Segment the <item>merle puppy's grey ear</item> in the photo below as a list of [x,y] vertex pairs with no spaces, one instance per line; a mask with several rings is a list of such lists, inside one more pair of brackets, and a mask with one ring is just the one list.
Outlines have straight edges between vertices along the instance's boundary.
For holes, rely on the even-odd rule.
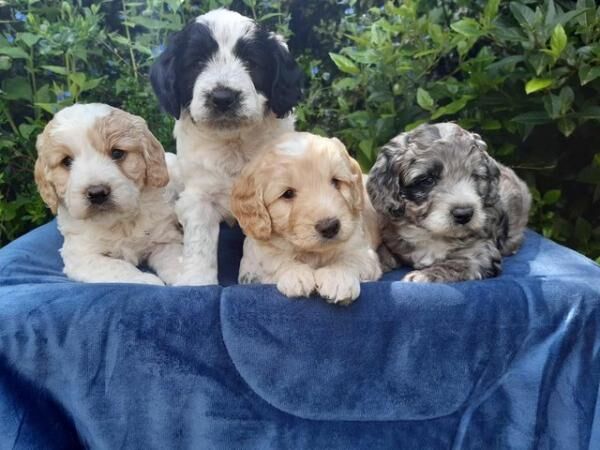
[[269,97],[269,108],[276,114],[277,118],[283,118],[292,111],[293,107],[299,103],[302,97],[303,73],[283,42],[275,35],[271,35],[269,39],[272,54],[275,61],[275,74]]
[[178,96],[177,87],[176,54],[177,50],[182,43],[181,38],[183,30],[172,35],[165,50],[163,52],[153,64],[150,70],[150,78],[151,84],[162,108],[177,119],[180,117],[180,102]]
[[373,206],[379,214],[390,216],[392,218],[399,218],[404,215],[405,207],[405,200],[402,195],[400,181],[400,175],[394,169],[392,162],[398,151],[393,143],[389,143],[381,149],[376,161],[369,174],[367,184],[367,191]]

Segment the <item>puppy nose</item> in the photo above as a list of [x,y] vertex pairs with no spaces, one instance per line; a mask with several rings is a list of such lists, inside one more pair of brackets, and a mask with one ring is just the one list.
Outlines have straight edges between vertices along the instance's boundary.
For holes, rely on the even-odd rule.
[[108,198],[111,192],[110,187],[103,185],[92,185],[87,188],[86,193],[88,199],[90,203],[98,205],[104,203]]
[[339,219],[335,218],[329,218],[318,221],[314,228],[325,238],[330,239],[337,235],[340,229],[340,223]]
[[218,110],[222,112],[228,111],[237,101],[240,93],[228,88],[222,87],[218,87],[213,90],[210,94],[210,101],[214,107]]
[[470,221],[473,216],[474,211],[472,207],[455,207],[451,212],[454,217],[455,222],[462,225],[466,224]]

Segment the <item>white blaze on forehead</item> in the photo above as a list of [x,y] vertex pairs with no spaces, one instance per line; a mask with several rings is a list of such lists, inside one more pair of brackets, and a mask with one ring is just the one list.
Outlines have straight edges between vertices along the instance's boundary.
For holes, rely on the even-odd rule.
[[56,114],[53,119],[54,126],[51,130],[51,134],[53,135],[72,129],[86,130],[93,126],[98,118],[105,116],[111,113],[113,108],[106,104],[94,103],[89,104],[76,104],[63,109]]
[[301,135],[296,135],[290,138],[289,138],[277,145],[277,149],[282,153],[289,156],[297,156],[301,155],[305,153],[308,147],[308,140],[305,136]]
[[236,12],[225,9],[216,9],[196,18],[196,23],[201,23],[206,25],[211,29],[214,39],[218,43],[221,50],[225,48],[233,48],[239,39],[247,34],[255,28],[254,22],[249,18],[242,15]]

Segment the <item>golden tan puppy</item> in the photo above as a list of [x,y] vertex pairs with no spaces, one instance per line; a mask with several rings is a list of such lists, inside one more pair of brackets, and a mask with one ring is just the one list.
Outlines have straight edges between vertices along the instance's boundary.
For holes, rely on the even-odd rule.
[[[170,180],[163,147],[149,130],[142,118],[104,104],[76,104],[58,112],[38,137],[37,143],[38,157],[35,167],[35,178],[42,198],[57,217],[59,229],[65,238],[61,252],[65,265],[64,272],[72,279],[85,282],[121,282],[155,284],[172,284],[181,271],[182,237],[173,207],[173,193],[165,187]],[[141,272],[136,266],[145,261],[158,275]]]
[[246,234],[239,278],[240,283],[276,283],[279,290],[287,296],[307,296],[316,291],[330,302],[347,304],[357,298],[360,292],[360,281],[376,280],[382,275],[375,250],[379,239],[374,215],[364,188],[360,166],[350,157],[341,141],[300,132],[287,134],[259,154],[244,170],[234,186],[232,194],[232,210]]

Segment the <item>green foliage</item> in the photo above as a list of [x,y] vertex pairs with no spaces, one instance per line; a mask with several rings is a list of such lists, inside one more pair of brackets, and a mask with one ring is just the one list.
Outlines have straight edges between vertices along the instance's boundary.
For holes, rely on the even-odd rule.
[[534,197],[531,225],[547,236],[576,248],[594,258],[600,258],[600,134],[598,126],[600,115],[600,12],[592,0],[566,1],[470,2],[469,7],[461,2],[405,0],[370,8],[362,13],[344,16],[338,28],[347,43],[329,53],[338,73],[313,74],[308,100],[298,112],[303,124],[322,133],[339,135],[355,154],[365,170],[374,162],[379,147],[400,131],[409,130],[424,122],[452,120],[483,135],[495,157],[513,167],[528,181]]
[[147,79],[148,69],[163,48],[167,36],[199,13],[224,5],[251,16],[289,38],[291,48],[305,69],[309,80],[304,103],[297,109],[297,127],[342,138],[366,171],[372,165],[379,147],[400,131],[411,129],[423,122],[453,120],[483,135],[495,157],[516,169],[527,181],[535,199],[530,224],[545,235],[600,260],[600,131],[600,11],[593,0],[502,1],[498,0],[311,1],[301,2],[274,0],[213,0],[200,2],[161,0],[97,2],[45,0],[16,0],[0,9],[0,245],[7,242],[49,218],[32,181],[36,137],[54,112],[76,101],[102,101],[143,116],[167,150],[174,150],[171,119],[160,111]]

